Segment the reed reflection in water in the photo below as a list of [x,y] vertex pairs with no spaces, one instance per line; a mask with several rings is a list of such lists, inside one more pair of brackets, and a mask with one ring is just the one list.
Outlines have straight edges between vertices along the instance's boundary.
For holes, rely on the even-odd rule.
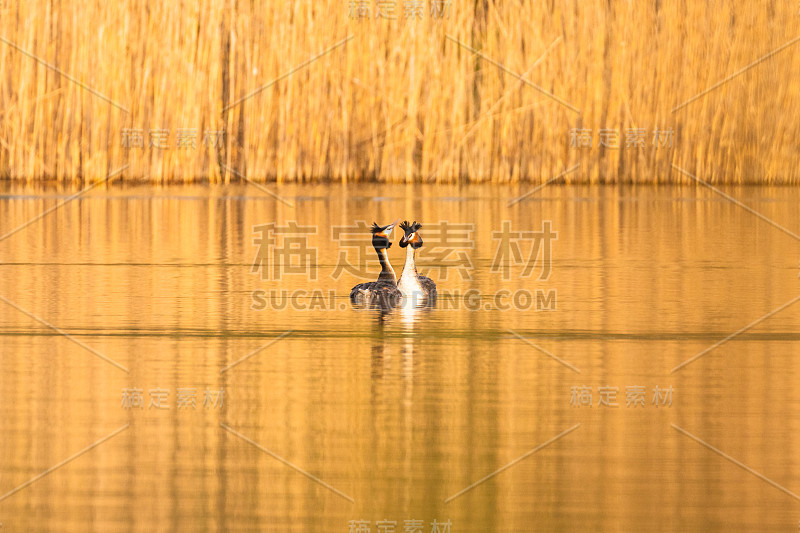
[[[406,520],[451,522],[451,531],[793,530],[800,519],[800,420],[798,306],[781,307],[800,295],[798,243],[792,236],[709,191],[692,188],[548,187],[512,207],[507,204],[526,189],[314,186],[275,187],[293,208],[249,187],[117,187],[89,192],[0,242],[0,522],[7,531],[252,530],[349,531],[351,521],[395,521],[400,532]],[[456,267],[421,266],[440,288],[436,307],[359,311],[348,305],[349,288],[362,280],[347,270],[334,277],[342,249],[331,229],[360,221],[386,223],[399,217],[420,220],[425,241],[440,221],[471,225],[468,277]],[[316,255],[308,271],[268,278],[253,272],[255,226],[292,223],[315,229],[307,238]],[[540,281],[540,264],[525,278],[523,262],[493,271],[504,220],[513,230],[536,232],[549,220],[556,234],[550,278]],[[0,198],[1,234],[15,229],[75,191],[3,183]],[[789,231],[800,231],[799,192],[780,188],[725,189]],[[514,293],[556,290],[555,310],[514,309]],[[254,300],[254,292],[306,290],[303,298]],[[628,387],[645,387],[644,405],[627,406]],[[653,402],[654,388],[672,388],[671,405]],[[141,389],[142,407],[123,405],[130,389]],[[772,311],[767,318],[707,352],[703,352]],[[388,253],[398,272],[403,251],[394,246]],[[72,460],[16,491],[25,483],[74,456]],[[588,387],[592,406],[579,402]],[[312,306],[315,289],[325,297]]]

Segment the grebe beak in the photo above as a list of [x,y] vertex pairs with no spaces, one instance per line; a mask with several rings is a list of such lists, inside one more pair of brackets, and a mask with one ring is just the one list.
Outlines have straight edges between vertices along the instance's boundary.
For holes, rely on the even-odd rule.
[[385,227],[383,232],[389,239],[391,236],[391,234],[395,226],[399,223],[400,219],[398,218],[393,222]]

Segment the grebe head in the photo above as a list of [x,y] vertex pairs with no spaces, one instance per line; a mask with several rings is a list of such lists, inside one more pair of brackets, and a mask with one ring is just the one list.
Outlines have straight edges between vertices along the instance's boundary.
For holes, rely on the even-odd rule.
[[418,232],[422,225],[415,221],[412,223],[405,221],[399,225],[405,232],[399,243],[400,246],[404,248],[411,244],[413,249],[418,249],[423,245],[423,241]]
[[373,247],[376,249],[388,249],[392,245],[391,240],[391,233],[398,221],[397,220],[386,226],[381,227],[374,223],[371,229],[373,235],[372,240]]

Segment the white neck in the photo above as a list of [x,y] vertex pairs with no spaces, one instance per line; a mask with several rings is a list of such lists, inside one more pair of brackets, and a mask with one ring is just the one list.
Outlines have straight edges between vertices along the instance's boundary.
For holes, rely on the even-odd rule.
[[410,244],[407,248],[406,261],[399,281],[398,282],[398,288],[404,296],[408,296],[414,293],[419,293],[423,291],[419,281],[415,263],[415,250]]

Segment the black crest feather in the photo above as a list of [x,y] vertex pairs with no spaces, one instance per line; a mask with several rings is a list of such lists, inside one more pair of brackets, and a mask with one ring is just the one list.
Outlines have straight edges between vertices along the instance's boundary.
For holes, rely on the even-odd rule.
[[375,222],[373,222],[373,224],[371,228],[371,232],[374,234],[379,233],[384,228],[382,228]]
[[415,221],[412,223],[410,223],[406,220],[400,224],[400,228],[407,233],[412,233],[417,231],[421,228],[421,224],[420,224]]

